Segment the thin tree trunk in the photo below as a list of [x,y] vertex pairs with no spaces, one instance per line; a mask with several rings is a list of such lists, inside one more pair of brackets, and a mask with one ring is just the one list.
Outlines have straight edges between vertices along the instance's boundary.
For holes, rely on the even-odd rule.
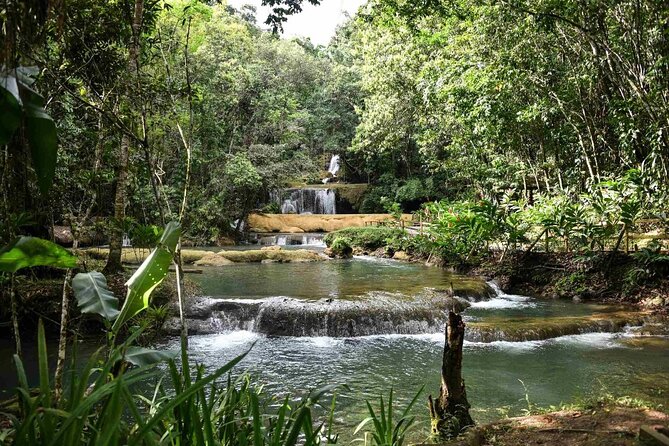
[[448,323],[446,329],[446,340],[443,353],[441,376],[441,384],[439,397],[433,401],[431,394],[428,399],[432,422],[432,432],[436,435],[448,437],[455,437],[465,428],[475,424],[469,413],[470,406],[467,399],[464,381],[462,377],[462,356],[464,339],[465,325],[460,315],[450,311],[448,317]]
[[[66,356],[67,344],[67,333],[69,321],[70,292],[73,273],[73,269],[68,269],[63,283],[61,309],[61,317],[58,349],[57,362],[54,378],[54,406],[57,405],[62,393],[62,380]],[[73,245],[73,249],[77,249],[78,243],[76,236]]]
[[18,307],[15,288],[15,275],[13,272],[10,277],[10,293],[11,311],[13,328],[16,348],[16,353],[20,358],[22,355],[22,351],[18,317]]
[[545,234],[547,234],[548,230],[549,229],[544,229],[539,235],[531,244],[526,250],[524,255],[523,256],[523,257],[533,250],[534,248],[544,235]]

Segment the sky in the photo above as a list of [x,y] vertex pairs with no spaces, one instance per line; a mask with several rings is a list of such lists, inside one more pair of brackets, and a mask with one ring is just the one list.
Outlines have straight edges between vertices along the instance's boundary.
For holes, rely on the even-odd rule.
[[[314,44],[326,45],[334,35],[337,25],[345,21],[346,13],[353,15],[366,0],[323,0],[319,6],[314,6],[304,0],[302,12],[289,18],[284,25],[284,37],[309,37]],[[257,23],[263,27],[270,8],[261,6],[261,0],[228,0],[228,4],[237,8],[247,3],[257,7]]]

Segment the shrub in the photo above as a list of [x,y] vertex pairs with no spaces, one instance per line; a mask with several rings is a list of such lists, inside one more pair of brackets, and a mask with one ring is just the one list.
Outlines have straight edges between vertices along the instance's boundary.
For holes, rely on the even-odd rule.
[[330,246],[332,253],[338,257],[347,258],[351,257],[353,252],[351,245],[351,240],[347,237],[336,237]]
[[379,227],[361,227],[359,228],[348,228],[327,234],[324,239],[325,242],[330,248],[337,237],[344,237],[348,239],[352,248],[360,248],[368,250],[374,250],[388,245],[393,239],[402,235],[403,231],[395,228]]

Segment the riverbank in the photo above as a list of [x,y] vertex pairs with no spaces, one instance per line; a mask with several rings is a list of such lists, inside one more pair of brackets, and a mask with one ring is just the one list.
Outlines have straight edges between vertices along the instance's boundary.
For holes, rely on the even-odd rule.
[[665,274],[669,264],[669,257],[644,250],[636,253],[612,252],[571,253],[557,252],[529,252],[521,251],[504,253],[492,251],[486,254],[480,254],[468,262],[455,264],[424,249],[416,249],[416,244],[408,242],[403,234],[397,235],[398,230],[368,227],[364,228],[350,228],[329,234],[324,238],[328,248],[325,252],[334,257],[350,255],[368,255],[404,261],[423,263],[448,269],[461,274],[476,276],[495,281],[507,293],[550,299],[570,299],[590,302],[628,304],[658,314],[669,314],[669,277]]
[[530,444],[543,444],[552,445],[556,444],[583,445],[630,446],[639,444],[638,438],[642,426],[654,427],[658,426],[666,428],[669,421],[669,414],[630,399],[622,399],[599,401],[575,407],[568,407],[550,412],[506,419],[476,427],[460,439],[442,444],[445,446],[478,446],[489,445],[524,446]]

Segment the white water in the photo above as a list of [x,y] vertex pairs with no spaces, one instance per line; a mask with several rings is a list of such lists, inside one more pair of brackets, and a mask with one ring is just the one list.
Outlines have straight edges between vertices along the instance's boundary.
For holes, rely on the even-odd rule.
[[264,234],[257,237],[257,244],[264,246],[306,246],[318,248],[323,248],[326,246],[323,240],[323,234]]
[[337,173],[339,172],[340,168],[340,156],[338,155],[333,155],[330,161],[329,167],[328,169],[329,177],[322,180],[323,183],[326,184],[331,181],[332,181],[332,179],[337,177]]
[[487,284],[496,292],[496,297],[486,301],[473,302],[471,305],[472,308],[485,309],[511,309],[532,307],[536,304],[530,300],[532,299],[527,296],[508,294],[501,290],[495,282],[491,281]]
[[289,195],[281,203],[281,214],[336,214],[336,194],[334,190],[321,188],[300,188],[298,189],[289,189],[285,191]]

